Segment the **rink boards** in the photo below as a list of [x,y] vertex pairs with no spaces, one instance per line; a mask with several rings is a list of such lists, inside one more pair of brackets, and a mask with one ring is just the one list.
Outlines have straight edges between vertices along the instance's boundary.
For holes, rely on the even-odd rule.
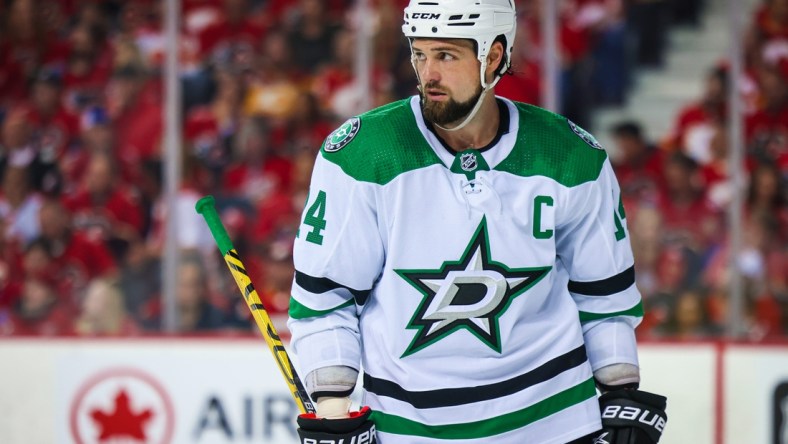
[[[138,442],[162,444],[255,443],[285,444],[296,443],[294,418],[298,412],[262,339],[240,338],[148,338],[111,340],[41,339],[0,339],[0,444],[98,443],[136,436]],[[661,444],[736,444],[741,443],[788,444],[788,344],[760,345],[710,343],[647,343],[640,346],[643,383],[641,388],[668,396],[668,424]]]

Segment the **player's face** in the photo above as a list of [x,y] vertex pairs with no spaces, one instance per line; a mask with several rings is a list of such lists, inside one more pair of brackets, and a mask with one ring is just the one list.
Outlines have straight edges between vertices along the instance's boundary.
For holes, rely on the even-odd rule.
[[460,120],[470,113],[482,92],[479,76],[479,63],[471,40],[457,39],[414,39],[412,45],[415,67],[419,75],[422,110],[425,119],[439,125],[446,125]]

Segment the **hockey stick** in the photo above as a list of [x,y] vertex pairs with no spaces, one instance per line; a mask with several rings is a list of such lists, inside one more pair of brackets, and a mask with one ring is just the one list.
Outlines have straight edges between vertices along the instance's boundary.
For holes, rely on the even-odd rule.
[[314,413],[315,409],[300,379],[274,326],[253,285],[237,252],[234,248],[227,232],[221,221],[215,206],[215,202],[213,196],[205,196],[196,203],[196,211],[203,216],[209,227],[213,237],[245,300],[265,341],[273,355],[296,403],[302,413]]

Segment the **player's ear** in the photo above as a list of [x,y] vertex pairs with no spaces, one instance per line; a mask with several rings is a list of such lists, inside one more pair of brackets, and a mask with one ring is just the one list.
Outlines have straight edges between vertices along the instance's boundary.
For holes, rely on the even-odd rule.
[[492,45],[487,55],[486,77],[490,79],[494,78],[494,73],[498,71],[501,63],[503,63],[504,51],[503,43],[499,41],[495,41]]

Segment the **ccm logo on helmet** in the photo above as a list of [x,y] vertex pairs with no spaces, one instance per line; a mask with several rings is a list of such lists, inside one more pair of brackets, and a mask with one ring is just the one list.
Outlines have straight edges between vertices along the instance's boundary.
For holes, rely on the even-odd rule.
[[[653,413],[648,410],[641,409],[636,407],[629,406],[609,405],[603,410],[601,417],[605,419],[619,419],[635,421],[654,427],[660,432],[662,432],[666,424],[666,420],[656,413]],[[653,415],[650,419],[649,415]]]
[[410,16],[414,19],[438,19],[441,15],[437,13],[414,13]]

